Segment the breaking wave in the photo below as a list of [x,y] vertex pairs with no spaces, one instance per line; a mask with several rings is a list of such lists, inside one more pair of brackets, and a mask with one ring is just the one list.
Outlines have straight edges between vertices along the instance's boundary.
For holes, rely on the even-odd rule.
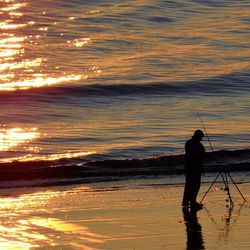
[[[44,160],[36,161],[29,161],[25,162],[15,161],[8,163],[0,163],[0,172],[1,188],[23,186],[40,186],[63,185],[67,185],[81,183],[90,183],[135,178],[142,178],[161,175],[176,175],[183,174],[184,154],[179,155],[165,155],[156,157],[137,159],[130,159],[118,160],[114,159],[100,160],[89,160],[81,158],[65,158],[49,161]],[[204,166],[204,172],[231,171],[250,171],[250,149],[229,151],[225,150],[208,153]]]

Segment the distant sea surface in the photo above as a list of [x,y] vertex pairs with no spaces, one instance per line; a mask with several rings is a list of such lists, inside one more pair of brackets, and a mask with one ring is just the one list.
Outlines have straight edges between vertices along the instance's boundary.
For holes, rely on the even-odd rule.
[[[190,138],[195,129],[203,129],[199,116],[203,121],[215,151],[224,150],[231,151],[249,149],[250,131],[250,2],[246,0],[239,1],[231,0],[175,0],[171,1],[155,0],[104,0],[45,0],[41,1],[17,0],[0,0],[0,158],[1,162],[41,160],[55,161],[62,158],[83,160],[130,159],[182,154],[185,141]],[[211,151],[208,141],[204,139],[206,150]]]

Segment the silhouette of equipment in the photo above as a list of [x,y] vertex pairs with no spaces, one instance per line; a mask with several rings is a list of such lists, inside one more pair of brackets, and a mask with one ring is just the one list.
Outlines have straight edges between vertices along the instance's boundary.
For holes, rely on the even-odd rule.
[[[229,202],[229,207],[233,209],[234,205],[232,197],[230,191],[229,180],[231,180],[231,181],[239,193],[245,203],[246,201],[246,200],[239,188],[233,179],[229,172],[229,170],[226,170],[219,167],[219,163],[217,159],[218,158],[215,158],[216,164],[217,167],[220,168],[218,174],[208,189],[205,193],[200,202],[201,204],[211,189],[214,184],[215,184],[219,177],[221,177],[222,180],[224,185],[224,191],[226,191],[229,199],[225,200]],[[212,152],[214,152],[212,144],[210,139],[208,135],[202,119],[198,112],[197,115],[201,123],[204,130],[206,136],[208,140]]]

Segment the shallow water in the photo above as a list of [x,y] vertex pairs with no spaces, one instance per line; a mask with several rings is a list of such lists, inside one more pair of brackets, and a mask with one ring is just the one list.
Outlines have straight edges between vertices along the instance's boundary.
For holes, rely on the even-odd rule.
[[[249,117],[249,54],[250,50],[249,23],[250,6],[248,1],[187,1],[183,0],[169,1],[152,0],[138,1],[67,1],[51,0],[41,1],[1,0],[0,40],[0,97],[1,101],[0,116],[0,155],[2,160],[53,159],[78,156],[92,159],[109,158],[130,158],[145,157],[157,155],[182,153],[185,140],[190,137],[194,129],[202,128],[196,112],[201,115],[216,150],[249,148],[250,122]],[[204,143],[209,151],[208,143]]]

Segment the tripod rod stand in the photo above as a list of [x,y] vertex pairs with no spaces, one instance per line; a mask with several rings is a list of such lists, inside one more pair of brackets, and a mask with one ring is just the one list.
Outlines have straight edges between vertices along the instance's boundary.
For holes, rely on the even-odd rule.
[[230,179],[233,184],[241,196],[244,202],[246,202],[246,200],[242,193],[233,179],[229,172],[225,171],[220,171],[213,182],[212,182],[210,186],[202,198],[200,202],[202,203],[202,202],[205,198],[211,189],[212,187],[220,176],[221,176],[222,180],[224,184],[224,189],[227,193],[229,202],[230,202],[230,207],[233,207],[234,205],[230,191],[229,183],[228,179]]
[[[221,169],[215,179],[210,186],[203,197],[200,202],[202,203],[202,202],[205,198],[214,184],[221,175],[221,177],[225,187],[224,189],[227,193],[229,202],[230,202],[230,207],[231,209],[234,205],[230,191],[229,185],[228,178],[231,180],[235,187],[237,189],[244,201],[245,202],[247,201],[236,184],[232,177],[228,171],[221,171]],[[214,152],[214,151],[210,138],[207,133],[205,126],[201,117],[199,113],[197,111],[197,115],[200,121],[203,128],[208,141],[212,152]],[[217,159],[218,158],[215,158],[216,164],[216,165],[219,169],[219,163]]]

